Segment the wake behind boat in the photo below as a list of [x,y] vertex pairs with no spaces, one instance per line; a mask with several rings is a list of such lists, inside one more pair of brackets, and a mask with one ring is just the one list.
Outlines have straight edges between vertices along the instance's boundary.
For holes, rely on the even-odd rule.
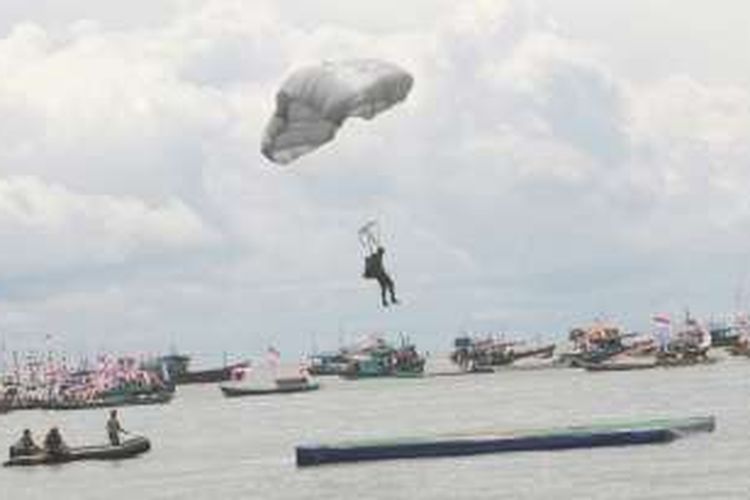
[[14,456],[2,464],[6,467],[17,466],[49,465],[86,460],[119,460],[138,456],[150,450],[150,441],[144,437],[136,437],[123,441],[119,446],[106,445],[75,447],[70,448],[64,452],[52,454],[43,451],[30,455]]

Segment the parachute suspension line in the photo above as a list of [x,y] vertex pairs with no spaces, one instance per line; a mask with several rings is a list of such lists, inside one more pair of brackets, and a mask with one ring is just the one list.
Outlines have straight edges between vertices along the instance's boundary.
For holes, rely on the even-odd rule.
[[366,255],[372,255],[380,245],[380,230],[377,221],[371,220],[359,229],[358,234],[363,250]]

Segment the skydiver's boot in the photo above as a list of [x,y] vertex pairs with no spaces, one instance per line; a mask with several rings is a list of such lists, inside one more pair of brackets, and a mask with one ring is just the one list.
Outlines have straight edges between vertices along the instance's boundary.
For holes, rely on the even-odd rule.
[[399,302],[396,298],[395,293],[395,289],[393,280],[387,275],[385,275],[384,284],[390,295],[391,300],[391,304],[399,304]]
[[379,284],[381,288],[381,298],[382,306],[384,307],[388,307],[388,303],[386,297],[386,284],[379,280]]

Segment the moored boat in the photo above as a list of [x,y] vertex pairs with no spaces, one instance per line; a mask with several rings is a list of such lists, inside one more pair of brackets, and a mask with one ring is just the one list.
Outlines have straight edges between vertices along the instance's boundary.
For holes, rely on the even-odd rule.
[[711,345],[714,347],[728,347],[730,348],[736,345],[740,340],[741,336],[737,329],[730,325],[709,325],[709,331],[711,338]]
[[135,457],[149,451],[151,446],[150,441],[144,437],[135,437],[124,441],[118,446],[106,445],[77,447],[69,448],[66,452],[58,454],[49,454],[45,452],[31,455],[17,456],[11,458],[2,465],[6,467],[15,466],[27,466],[56,464],[86,460],[118,460]]
[[701,355],[701,356],[661,354],[652,358],[652,361],[624,361],[610,360],[598,363],[580,363],[579,367],[583,368],[588,371],[600,372],[609,371],[625,371],[640,370],[658,368],[671,368],[710,364],[717,362],[716,358]]
[[650,362],[615,362],[593,363],[583,363],[579,365],[588,371],[602,372],[603,371],[626,371],[650,369],[660,366],[658,362],[654,361]]
[[638,335],[634,333],[624,333],[618,326],[597,322],[592,325],[574,328],[569,333],[569,339],[573,346],[572,352],[562,353],[557,359],[557,363],[564,366],[577,367],[583,367],[587,365],[600,363],[631,350],[633,346],[626,343],[626,339],[633,339]]
[[738,343],[737,345],[733,346],[729,349],[729,353],[734,356],[743,356],[750,357],[750,346],[744,343]]
[[189,370],[190,357],[185,355],[175,354],[162,356],[160,359],[166,370],[172,383],[179,385],[187,384],[210,383],[215,383],[231,380],[233,372],[250,367],[249,363],[245,361],[226,365],[221,367],[201,370]]
[[424,376],[425,358],[417,352],[416,347],[402,338],[400,346],[396,347],[389,344],[382,338],[376,338],[372,345],[349,358],[347,367],[340,374],[341,378],[352,379],[383,377],[415,378]]
[[319,383],[311,378],[302,376],[296,377],[283,377],[277,378],[270,384],[251,383],[242,381],[224,383],[220,385],[220,389],[225,397],[232,397],[275,394],[283,394],[312,391],[320,388]]
[[53,400],[47,401],[40,405],[40,408],[50,410],[71,410],[128,406],[150,405],[163,404],[169,403],[174,398],[174,391],[166,391],[135,393],[117,393],[90,400]]
[[308,368],[310,374],[316,376],[339,375],[345,370],[348,363],[348,359],[349,353],[341,351],[318,353],[310,356]]
[[663,367],[677,367],[710,364],[717,363],[718,359],[707,355],[706,353],[694,356],[693,355],[673,356],[665,356],[657,357],[657,365]]
[[556,347],[553,343],[537,346],[524,346],[518,342],[509,342],[497,339],[491,336],[485,339],[462,336],[454,339],[454,349],[450,356],[451,361],[466,371],[474,371],[478,368],[510,365],[519,360],[527,358],[539,358],[543,359],[552,357]]

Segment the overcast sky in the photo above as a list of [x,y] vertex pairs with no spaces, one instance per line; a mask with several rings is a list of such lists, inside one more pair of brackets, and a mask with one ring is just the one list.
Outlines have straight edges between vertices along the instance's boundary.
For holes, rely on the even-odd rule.
[[[562,335],[573,325],[600,317],[619,321],[627,328],[646,328],[651,313],[692,311],[705,317],[747,307],[750,296],[750,63],[750,6],[741,0],[519,1],[380,0],[376,2],[173,0],[96,1],[0,0],[0,327],[10,347],[37,342],[50,332],[56,346],[70,350],[166,350],[170,345],[207,356],[225,351],[254,355],[273,343],[292,360],[315,343],[323,349],[368,332],[405,331],[424,349],[445,350],[459,331],[509,331],[525,336]],[[348,120],[335,141],[283,168],[269,163],[258,152],[263,129],[273,109],[275,91],[294,67],[312,62],[355,57],[382,57],[412,72],[416,82],[408,101],[371,121]],[[362,263],[356,229],[373,216],[381,221],[390,268],[404,305],[382,311],[376,285],[361,279]]]

